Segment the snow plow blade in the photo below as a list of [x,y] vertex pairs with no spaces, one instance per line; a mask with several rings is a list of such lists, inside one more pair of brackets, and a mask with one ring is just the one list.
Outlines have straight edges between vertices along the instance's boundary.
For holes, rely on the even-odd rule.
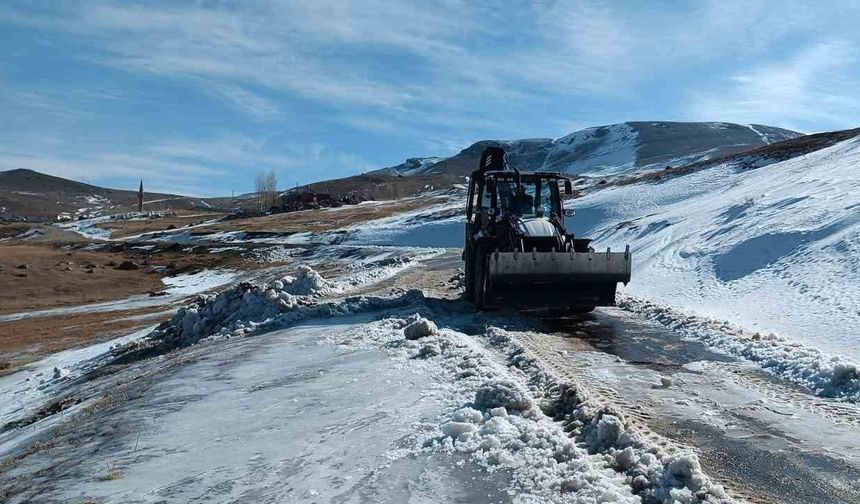
[[504,300],[504,304],[516,304],[522,306],[551,307],[570,307],[591,308],[597,306],[611,306],[615,304],[615,295],[617,283],[621,282],[625,284],[631,280],[631,255],[629,251],[612,253],[608,250],[603,252],[493,252],[488,257],[487,302],[496,305],[498,300]]

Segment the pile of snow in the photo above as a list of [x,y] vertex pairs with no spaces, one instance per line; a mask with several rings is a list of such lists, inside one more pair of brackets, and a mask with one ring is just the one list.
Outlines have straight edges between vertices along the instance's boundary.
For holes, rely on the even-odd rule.
[[205,339],[241,336],[287,326],[303,319],[336,316],[376,309],[398,307],[424,298],[420,291],[412,290],[397,296],[389,297],[357,296],[330,302],[322,302],[316,297],[331,289],[331,284],[309,267],[300,269],[298,278],[288,276],[270,283],[255,284],[244,282],[215,295],[201,295],[190,305],[179,309],[170,320],[159,325],[151,334],[144,346],[154,344],[162,345],[165,350],[192,345]]
[[[723,502],[728,500],[722,486],[712,481],[704,473],[694,452],[679,448],[666,448],[654,442],[641,427],[630,424],[621,413],[590,399],[577,383],[560,380],[543,366],[508,332],[497,328],[491,328],[486,336],[490,344],[504,353],[510,366],[523,372],[533,402],[539,403],[543,414],[559,422],[563,431],[572,435],[576,448],[599,457],[606,465],[624,476],[624,481],[643,502],[691,503],[698,502]],[[502,387],[496,386],[490,397],[498,397],[498,391],[503,389],[502,400],[510,401],[509,397],[519,398],[520,391],[506,382]],[[486,403],[487,391],[476,395],[474,406],[494,406],[495,402]],[[577,489],[582,480],[576,479],[563,485],[562,489]],[[530,410],[525,401],[515,403],[516,408]]]
[[530,409],[532,406],[531,402],[524,391],[516,384],[512,382],[498,381],[495,381],[484,384],[478,388],[475,397],[474,404],[478,407],[489,410],[497,408],[502,408],[506,410],[513,410],[524,411]]
[[[414,451],[459,453],[468,457],[474,463],[490,472],[503,471],[511,477],[509,492],[525,502],[619,502],[632,504],[642,502],[632,492],[621,476],[606,468],[603,460],[593,457],[575,445],[560,425],[531,406],[533,402],[525,388],[506,366],[499,363],[492,352],[478,344],[473,337],[447,329],[439,329],[438,333],[418,340],[405,340],[402,329],[414,322],[414,317],[390,318],[364,325],[361,330],[330,337],[332,341],[352,348],[364,346],[386,348],[394,358],[400,358],[424,372],[435,374],[439,386],[426,389],[421,392],[435,403],[447,405],[452,412],[416,432]],[[482,401],[493,406],[483,410],[477,403]],[[481,389],[481,401],[474,400]],[[510,409],[498,404],[509,404]]]
[[435,323],[416,314],[407,326],[403,329],[405,338],[409,340],[416,340],[433,335],[438,334],[438,329]]
[[392,317],[368,324],[351,333],[331,336],[332,341],[350,347],[375,344],[425,371],[439,373],[440,388],[423,391],[435,402],[450,405],[452,413],[440,417],[435,427],[436,435],[416,440],[427,450],[462,454],[489,472],[503,471],[511,477],[510,492],[526,501],[553,502],[691,503],[730,502],[723,489],[704,474],[695,454],[683,449],[663,448],[628,423],[621,414],[589,399],[573,384],[561,381],[547,371],[506,331],[494,327],[482,334],[470,336],[444,327],[418,340],[406,339],[403,330],[429,318],[413,316],[404,318]]
[[719,350],[755,363],[765,370],[781,378],[809,389],[818,396],[842,399],[853,402],[860,402],[860,364],[843,357],[831,355],[814,348],[790,341],[771,332],[753,332],[724,321],[692,315],[681,310],[658,305],[650,302],[623,295],[618,304],[621,308],[637,313]]
[[288,276],[273,284],[273,289],[296,296],[319,296],[331,294],[338,290],[334,285],[326,280],[317,272],[307,265],[301,265],[298,269],[297,276]]
[[153,337],[172,346],[188,346],[213,335],[242,335],[252,330],[254,322],[270,320],[281,313],[292,310],[297,304],[296,298],[287,292],[266,285],[256,286],[246,283],[242,284],[211,297],[202,295],[192,306],[180,308],[170,321],[163,324],[154,331]]

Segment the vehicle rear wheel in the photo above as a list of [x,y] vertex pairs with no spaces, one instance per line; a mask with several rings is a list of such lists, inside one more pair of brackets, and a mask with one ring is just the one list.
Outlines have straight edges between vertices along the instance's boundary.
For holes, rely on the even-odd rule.
[[487,264],[489,256],[485,247],[478,245],[477,249],[474,254],[473,268],[475,273],[474,276],[474,291],[475,305],[478,310],[483,310],[486,306],[486,296],[488,284]]
[[469,302],[474,302],[475,298],[475,288],[474,267],[475,257],[471,247],[467,245],[464,252],[465,264],[465,271],[464,275],[465,279],[465,299]]

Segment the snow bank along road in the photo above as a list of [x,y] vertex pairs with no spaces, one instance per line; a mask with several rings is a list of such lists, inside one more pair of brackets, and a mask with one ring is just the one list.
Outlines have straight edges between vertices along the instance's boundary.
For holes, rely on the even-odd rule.
[[177,311],[169,322],[101,346],[70,352],[0,379],[0,501],[13,502],[621,502],[629,503],[756,502],[860,502],[860,418],[856,376],[851,364],[780,336],[763,334],[629,295],[615,308],[575,317],[521,317],[500,313],[476,313],[460,301],[459,251],[422,247],[429,226],[439,226],[450,212],[444,205],[408,216],[409,232],[381,245],[365,245],[348,229],[336,240],[307,238],[302,254],[287,254],[289,267],[265,271],[250,282],[240,277],[216,294],[203,295]]

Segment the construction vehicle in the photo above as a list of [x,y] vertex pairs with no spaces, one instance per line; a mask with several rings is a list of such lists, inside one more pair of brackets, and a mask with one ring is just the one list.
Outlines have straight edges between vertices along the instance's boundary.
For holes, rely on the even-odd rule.
[[479,309],[491,307],[536,308],[566,308],[576,312],[588,312],[599,306],[614,306],[617,283],[628,283],[631,276],[631,254],[628,245],[624,252],[595,252],[590,239],[576,237],[566,229],[565,217],[574,215],[572,210],[564,211],[562,189],[565,195],[572,194],[572,182],[560,173],[543,172],[523,173],[508,165],[505,150],[499,147],[487,147],[481,155],[479,167],[470,175],[465,230],[465,245],[462,258],[465,262],[466,298]]

